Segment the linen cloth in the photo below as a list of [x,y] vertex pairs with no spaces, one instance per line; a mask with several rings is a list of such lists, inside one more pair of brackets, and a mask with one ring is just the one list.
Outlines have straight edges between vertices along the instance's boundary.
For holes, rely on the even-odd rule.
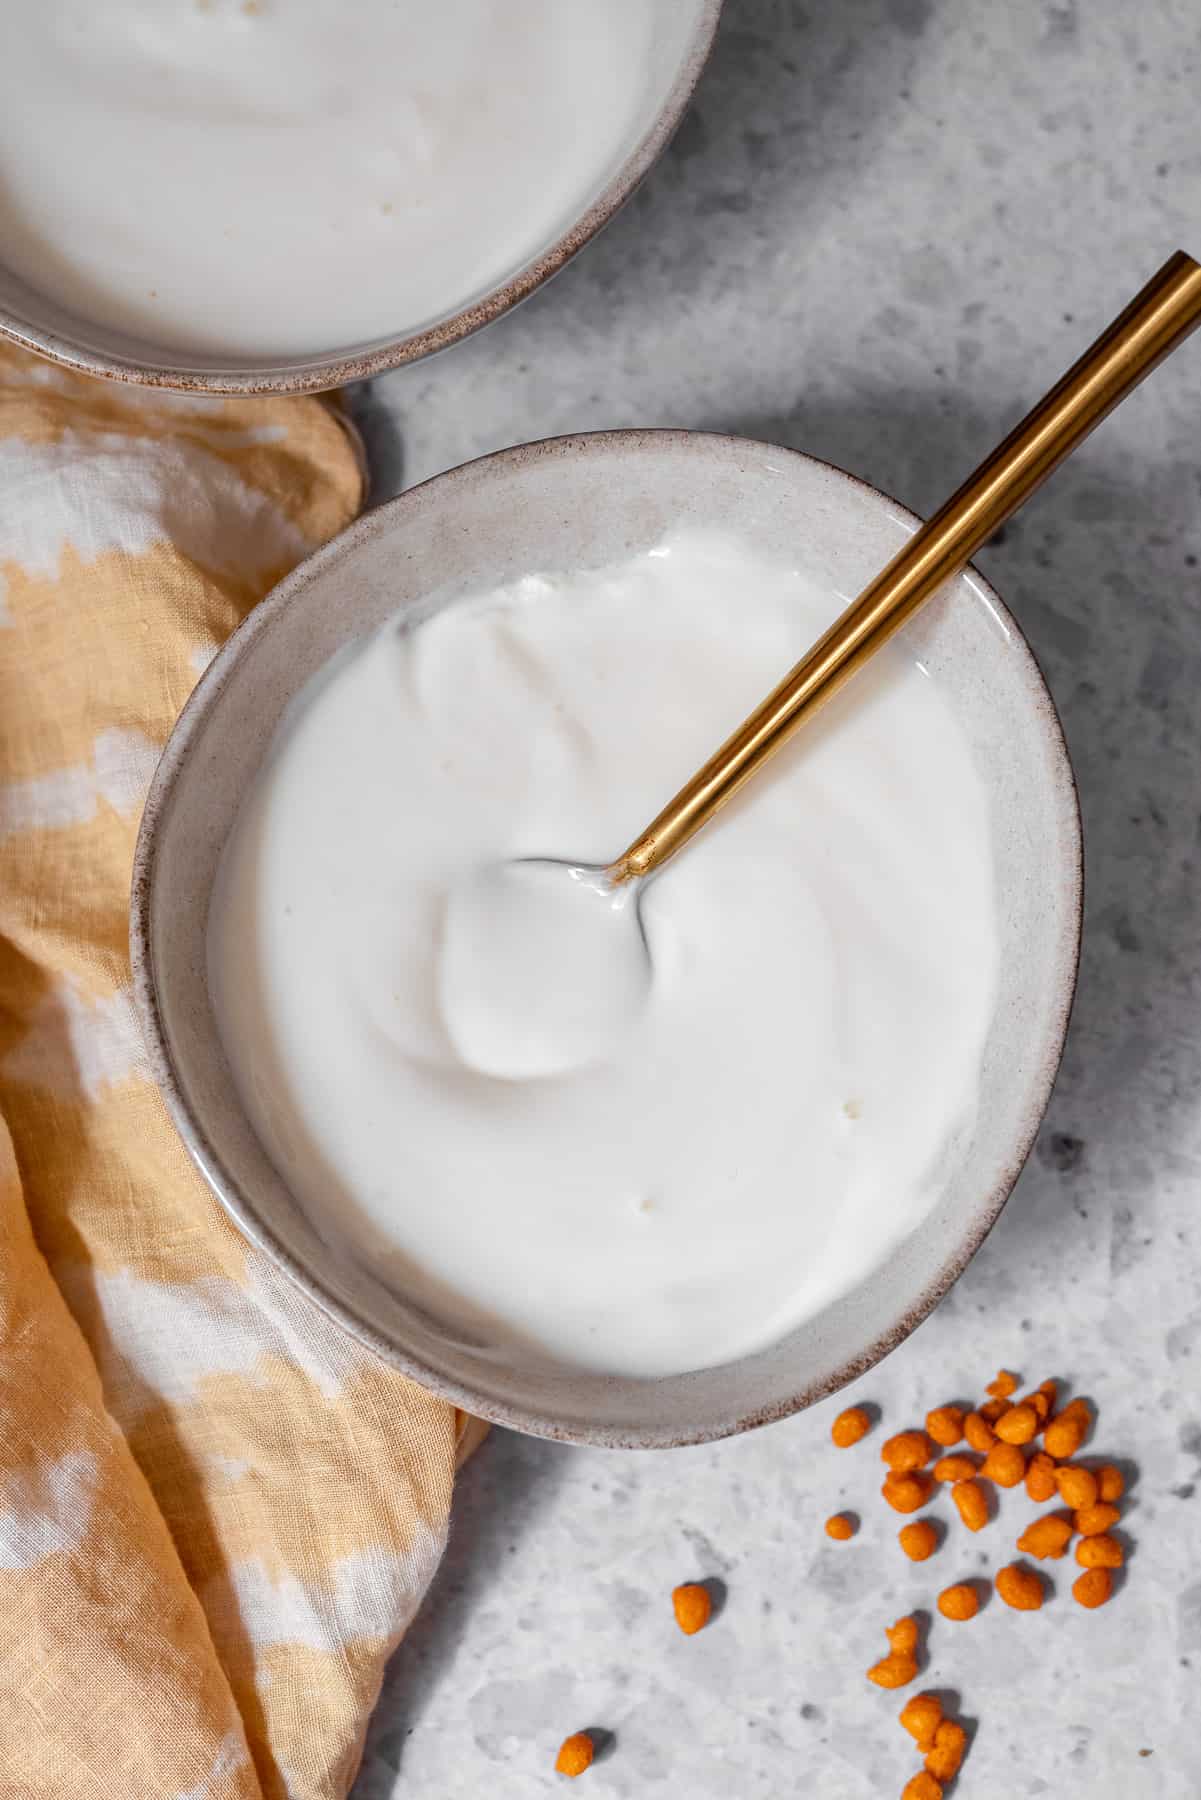
[[147,1072],[131,995],[127,942],[129,873],[141,806],[162,744],[205,662],[268,586],[354,516],[364,498],[360,457],[335,408],[320,400],[181,397],[90,381],[0,344],[0,1794],[7,1800],[330,1800],[348,1790],[385,1663],[429,1584],[444,1542],[455,1461],[468,1422],[355,1345],[238,1236],[191,1167]]

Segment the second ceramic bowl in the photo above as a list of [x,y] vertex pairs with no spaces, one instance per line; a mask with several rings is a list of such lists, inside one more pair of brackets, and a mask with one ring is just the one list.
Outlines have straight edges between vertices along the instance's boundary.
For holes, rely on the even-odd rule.
[[[131,336],[89,316],[85,284],[75,275],[69,283],[73,296],[69,305],[37,291],[5,264],[4,244],[0,240],[0,336],[83,372],[120,380],[206,393],[295,393],[331,389],[431,354],[485,326],[528,296],[569,261],[619,209],[660,155],[679,123],[708,57],[723,0],[673,0],[652,10],[651,35],[637,104],[615,170],[597,172],[595,190],[577,215],[489,292],[448,294],[442,316],[418,326],[397,317],[392,335],[365,344],[313,344],[306,354],[273,357],[179,351],[145,336]],[[303,162],[296,179],[304,180]]]
[[296,570],[247,620],[207,670],[168,744],[145,810],[135,865],[131,942],[136,986],[154,1070],[172,1114],[201,1171],[242,1230],[325,1310],[388,1361],[472,1413],[536,1434],[615,1446],[664,1446],[716,1438],[799,1410],[864,1371],[915,1327],[964,1268],[1001,1210],[1034,1140],[1058,1065],[1074,987],[1080,931],[1081,847],[1075,784],[1054,707],[1024,638],[990,586],[970,570],[911,622],[902,641],[942,684],[968,736],[989,796],[1002,944],[1000,995],[985,1053],[976,1128],[934,1211],[887,1262],[867,1273],[855,1290],[767,1350],[722,1366],[657,1380],[616,1378],[509,1361],[461,1339],[382,1284],[324,1219],[320,1235],[275,1172],[244,1116],[219,1039],[206,985],[205,931],[214,874],[240,800],[288,702],[333,654],[395,613],[436,593],[446,602],[533,571],[595,567],[649,548],[670,531],[696,523],[753,539],[760,551],[801,564],[840,593],[853,594],[889,559],[916,521],[894,502],[834,468],[786,450],[734,438],[675,432],[629,432],[560,439],[503,452],[445,474],[368,515]]

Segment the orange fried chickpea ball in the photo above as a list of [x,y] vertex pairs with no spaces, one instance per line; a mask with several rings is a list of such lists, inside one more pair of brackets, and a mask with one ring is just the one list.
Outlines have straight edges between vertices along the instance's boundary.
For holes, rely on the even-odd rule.
[[1040,1560],[1061,1558],[1066,1552],[1073,1534],[1073,1523],[1071,1517],[1061,1514],[1049,1514],[1034,1520],[1017,1540],[1017,1549]]
[[1029,1405],[1022,1403],[1011,1407],[998,1418],[993,1428],[997,1437],[1007,1444],[1018,1446],[1028,1443],[1038,1434],[1041,1422],[1035,1409]]
[[870,1431],[871,1421],[867,1412],[861,1407],[853,1406],[839,1413],[831,1425],[831,1437],[836,1447],[847,1448],[859,1442]]
[[927,1414],[925,1428],[927,1435],[941,1448],[951,1448],[962,1440],[965,1414],[962,1408],[948,1404],[934,1409]]
[[1007,1370],[1000,1370],[994,1380],[987,1385],[986,1392],[990,1397],[1008,1400],[1016,1390],[1018,1385],[1018,1377]]
[[856,1527],[854,1519],[849,1514],[841,1513],[832,1516],[826,1520],[825,1529],[826,1535],[835,1541],[847,1541],[855,1535]]
[[1029,1498],[1035,1502],[1042,1503],[1054,1497],[1057,1492],[1056,1481],[1056,1469],[1053,1459],[1043,1451],[1039,1451],[1031,1458],[1026,1470],[1025,1487]]
[[979,1612],[979,1600],[974,1588],[966,1583],[960,1583],[948,1587],[939,1594],[937,1601],[938,1609],[942,1616],[953,1621],[968,1621]]
[[964,1452],[956,1452],[939,1459],[935,1464],[932,1472],[936,1481],[953,1483],[973,1478],[978,1472],[979,1466],[976,1458]]
[[1057,1394],[1057,1386],[1053,1380],[1048,1380],[1023,1398],[1022,1404],[1030,1405],[1036,1411],[1041,1424],[1045,1424],[1053,1409]]
[[1116,1506],[1102,1502],[1098,1502],[1077,1511],[1075,1515],[1075,1528],[1084,1538],[1108,1533],[1110,1529],[1119,1519],[1119,1510]]
[[1044,1600],[1044,1588],[1041,1579],[1035,1571],[1013,1564],[1000,1569],[995,1578],[995,1586],[998,1596],[1014,1610],[1031,1611],[1040,1609]]
[[1011,1403],[1009,1399],[1000,1397],[995,1397],[980,1405],[978,1409],[980,1415],[991,1427],[1004,1412],[1009,1410]]
[[898,1538],[902,1550],[911,1561],[922,1562],[928,1559],[938,1548],[939,1537],[938,1530],[931,1521],[923,1519],[911,1523],[901,1528]]
[[965,1416],[964,1425],[964,1436],[972,1449],[985,1454],[997,1440],[991,1425],[983,1416],[980,1411],[972,1411]]
[[1056,1470],[1055,1480],[1059,1496],[1075,1511],[1092,1506],[1098,1498],[1098,1485],[1095,1477],[1089,1470],[1073,1465],[1063,1465]]
[[985,1459],[980,1471],[981,1476],[1005,1488],[1015,1487],[1022,1481],[1026,1473],[1026,1459],[1022,1449],[1018,1446],[1002,1441],[993,1446]]
[[1076,1548],[1076,1560],[1083,1568],[1100,1568],[1113,1569],[1121,1567],[1124,1562],[1124,1552],[1117,1540],[1107,1534],[1080,1538]]
[[1089,1609],[1094,1609],[1106,1603],[1112,1595],[1112,1574],[1108,1567],[1093,1567],[1085,1570],[1074,1583],[1072,1589],[1073,1596],[1079,1604]]
[[1091,1412],[1084,1400],[1074,1400],[1047,1423],[1044,1433],[1044,1445],[1047,1452],[1057,1460],[1065,1460],[1073,1456],[1083,1443],[1091,1423]]
[[962,1726],[952,1720],[943,1720],[937,1728],[934,1744],[927,1752],[925,1760],[925,1770],[939,1782],[950,1782],[958,1774],[966,1749],[966,1732]]
[[588,1733],[580,1731],[572,1734],[565,1739],[559,1750],[555,1764],[556,1772],[572,1778],[578,1777],[592,1764],[594,1756],[594,1743]]
[[680,1630],[687,1635],[693,1635],[708,1624],[712,1611],[712,1601],[709,1592],[702,1584],[688,1583],[676,1587],[672,1593],[672,1601],[675,1618]]
[[893,1509],[902,1513],[910,1513],[918,1510],[928,1502],[934,1486],[933,1477],[922,1469],[904,1473],[890,1471],[881,1488],[882,1495]]
[[975,1480],[966,1479],[952,1485],[951,1496],[963,1523],[969,1530],[978,1531],[987,1524],[989,1515],[988,1504],[984,1491]]
[[892,1652],[867,1671],[868,1679],[878,1686],[887,1689],[897,1689],[906,1685],[916,1677],[918,1671],[916,1658],[910,1654]]
[[937,1696],[928,1693],[918,1695],[909,1700],[899,1714],[899,1721],[903,1727],[915,1740],[919,1748],[924,1752],[932,1746],[935,1740],[935,1735],[943,1717],[941,1704]]
[[943,1789],[937,1780],[929,1773],[923,1770],[909,1779],[902,1791],[901,1800],[943,1800]]
[[934,1455],[934,1448],[925,1432],[919,1429],[911,1429],[895,1435],[886,1441],[881,1448],[881,1458],[893,1472],[904,1473],[924,1468]]
[[1120,1469],[1111,1464],[1106,1464],[1096,1471],[1099,1500],[1112,1504],[1121,1498],[1125,1490],[1125,1479]]

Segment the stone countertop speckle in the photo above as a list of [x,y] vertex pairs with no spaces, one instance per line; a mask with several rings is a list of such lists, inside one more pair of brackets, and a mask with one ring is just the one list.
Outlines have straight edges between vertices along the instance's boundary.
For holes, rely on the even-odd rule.
[[[355,393],[380,496],[482,452],[555,432],[634,424],[730,429],[806,449],[866,477],[920,512],[932,508],[1177,245],[1201,249],[1201,26],[1194,0],[987,3],[983,0],[730,0],[712,64],[672,149],[622,216],[550,286],[476,339]],[[993,1235],[933,1318],[855,1390],[895,1429],[951,1395],[975,1395],[1000,1365],[1068,1380],[1100,1408],[1095,1446],[1136,1468],[1125,1523],[1135,1551],[1115,1602],[1090,1616],[1069,1599],[1075,1563],[1048,1565],[1057,1595],[1038,1616],[1014,1615],[994,1599],[973,1623],[932,1623],[924,1685],[953,1692],[977,1732],[955,1796],[1054,1795],[1057,1800],[1197,1800],[1201,1785],[1201,341],[1193,343],[1134,397],[979,560],[1027,630],[1059,703],[1080,782],[1087,849],[1087,920],[1081,987],[1063,1071],[1035,1154]],[[518,1800],[562,1789],[550,1766],[567,1731],[602,1725],[615,1740],[583,1782],[593,1796],[894,1797],[918,1765],[887,1696],[862,1678],[885,1648],[882,1626],[953,1580],[995,1570],[1032,1508],[1018,1489],[978,1538],[956,1528],[929,1565],[906,1564],[878,1492],[880,1432],[850,1453],[832,1449],[827,1427],[843,1396],[789,1422],[719,1445],[660,1454],[588,1452],[494,1432],[460,1480],[445,1566],[388,1674],[355,1800]],[[726,1583],[726,1606],[708,1631],[687,1641],[671,1622],[670,1587],[703,1576]],[[829,1543],[822,1521],[843,1506],[864,1517],[853,1543]]]

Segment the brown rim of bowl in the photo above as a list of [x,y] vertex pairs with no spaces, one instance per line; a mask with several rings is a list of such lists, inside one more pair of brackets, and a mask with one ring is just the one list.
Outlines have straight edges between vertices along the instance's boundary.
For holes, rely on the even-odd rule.
[[175,1078],[153,979],[150,934],[159,821],[171,805],[175,777],[212,700],[220,693],[232,664],[322,565],[390,525],[398,514],[422,505],[431,486],[476,478],[482,467],[646,445],[668,446],[685,454],[718,442],[734,452],[745,445],[827,470],[879,500],[914,529],[921,521],[911,510],[840,466],[795,450],[725,433],[641,428],[568,435],[536,441],[491,453],[430,478],[371,511],[305,559],[256,606],[218,652],[185,705],[163,752],[148,794],[135,847],[131,898],[130,949],[135,993],[152,1072],[176,1128],[210,1189],[245,1237],[268,1257],[318,1308],[372,1352],[434,1394],[487,1421],[541,1438],[618,1449],[674,1448],[719,1440],[800,1412],[866,1373],[914,1331],[963,1272],[993,1227],[1023,1170],[1046,1112],[1062,1057],[1076,990],[1083,921],[1083,846],[1078,787],[1057,709],[1039,664],[1022,630],[988,580],[971,564],[965,569],[1028,661],[1029,680],[1054,758],[1054,786],[1075,846],[1068,870],[1067,914],[1073,927],[1061,950],[1051,1002],[1052,1040],[1036,1076],[1031,1103],[1008,1166],[972,1225],[917,1300],[865,1349],[833,1373],[803,1387],[786,1400],[751,1409],[712,1428],[682,1432],[670,1425],[631,1429],[549,1418],[482,1396],[390,1342],[346,1305],[328,1295],[262,1223],[233,1180]]
[[262,368],[196,368],[140,363],[133,352],[128,356],[98,350],[62,330],[21,319],[0,305],[0,337],[78,372],[142,386],[213,395],[287,395],[320,392],[369,378],[434,354],[478,331],[523,301],[558,272],[603,228],[628,200],[657,161],[677,129],[708,61],[724,0],[703,0],[693,40],[654,122],[582,217],[540,256],[479,301],[418,332],[363,348],[294,362],[283,360]]

